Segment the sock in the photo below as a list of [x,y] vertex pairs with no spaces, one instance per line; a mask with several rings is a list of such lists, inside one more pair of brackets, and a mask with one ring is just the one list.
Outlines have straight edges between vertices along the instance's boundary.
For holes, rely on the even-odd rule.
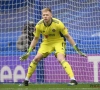
[[71,80],[75,80],[73,71],[69,63],[64,60],[61,62],[60,62],[66,73],[67,73]]
[[75,80],[74,76],[73,78],[72,76],[71,80]]
[[30,77],[31,77],[34,72],[36,68],[38,63],[34,61],[33,60],[30,64],[30,66],[29,66],[27,74],[25,80],[27,80],[28,81]]
[[29,81],[29,78],[26,76],[25,80],[28,81]]

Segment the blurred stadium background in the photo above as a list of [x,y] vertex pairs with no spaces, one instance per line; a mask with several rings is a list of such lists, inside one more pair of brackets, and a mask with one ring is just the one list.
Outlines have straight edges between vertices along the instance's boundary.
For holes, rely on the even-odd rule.
[[[0,72],[1,75],[0,80],[2,82],[20,82],[25,79],[24,78],[29,64],[32,59],[36,53],[38,47],[40,42],[37,45],[36,51],[32,52],[31,55],[28,60],[24,62],[20,62],[19,57],[20,56],[26,52],[19,51],[16,47],[16,42],[21,34],[22,29],[25,23],[29,21],[33,21],[36,24],[41,18],[41,9],[44,7],[49,7],[52,9],[54,17],[60,19],[65,25],[68,28],[69,32],[72,36],[78,45],[82,52],[87,53],[85,54],[95,56],[100,55],[100,1],[98,0],[0,0]],[[54,57],[52,53],[49,57],[44,60],[42,60],[39,64],[35,73],[31,79],[30,82],[39,83],[66,83],[66,81],[69,81],[69,78],[65,73],[57,61],[55,57]],[[78,55],[76,53],[69,43],[66,40],[67,44],[67,48],[66,52],[67,56],[66,58],[70,63],[72,65],[74,72],[75,70],[75,75],[76,79],[80,82],[99,82],[100,80],[100,63],[98,62],[98,73],[97,77],[95,77],[99,79],[94,80],[94,73],[93,62],[89,62],[86,58],[81,57]]]

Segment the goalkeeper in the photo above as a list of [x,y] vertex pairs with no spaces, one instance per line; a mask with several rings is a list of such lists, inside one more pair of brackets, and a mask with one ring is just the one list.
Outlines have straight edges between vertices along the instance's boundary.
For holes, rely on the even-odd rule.
[[76,85],[78,84],[76,80],[75,79],[73,71],[70,65],[65,59],[65,49],[66,45],[64,44],[66,44],[63,37],[62,38],[61,33],[64,37],[68,38],[67,39],[73,47],[78,53],[79,54],[82,56],[86,56],[85,54],[80,51],[76,45],[76,44],[73,39],[68,32],[67,28],[64,25],[61,21],[57,19],[52,17],[52,13],[51,9],[47,8],[43,8],[45,9],[42,9],[42,18],[44,19],[42,19],[36,24],[34,34],[34,39],[32,41],[27,53],[19,58],[23,61],[27,59],[30,54],[32,50],[35,46],[39,39],[40,34],[42,34],[44,38],[43,37],[43,42],[41,44],[36,56],[34,58],[30,64],[28,70],[26,77],[24,81],[24,85],[27,86],[28,86],[28,82],[35,70],[38,63],[41,59],[46,57],[51,53],[54,51],[55,51],[55,55],[57,59],[60,63],[64,69],[67,74],[70,78],[71,81],[70,81],[69,85]]

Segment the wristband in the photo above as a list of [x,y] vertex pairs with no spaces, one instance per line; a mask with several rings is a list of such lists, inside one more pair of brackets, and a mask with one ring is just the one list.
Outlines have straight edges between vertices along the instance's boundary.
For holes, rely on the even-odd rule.
[[31,53],[33,49],[34,48],[30,47],[29,46],[28,53]]

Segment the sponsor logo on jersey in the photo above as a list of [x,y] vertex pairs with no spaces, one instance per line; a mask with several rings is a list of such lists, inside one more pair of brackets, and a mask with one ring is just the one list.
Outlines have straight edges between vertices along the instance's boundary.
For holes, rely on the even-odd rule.
[[43,29],[43,34],[45,32]]
[[47,37],[48,39],[48,35],[44,35],[46,39]]
[[55,34],[49,34],[49,36],[55,36]]

